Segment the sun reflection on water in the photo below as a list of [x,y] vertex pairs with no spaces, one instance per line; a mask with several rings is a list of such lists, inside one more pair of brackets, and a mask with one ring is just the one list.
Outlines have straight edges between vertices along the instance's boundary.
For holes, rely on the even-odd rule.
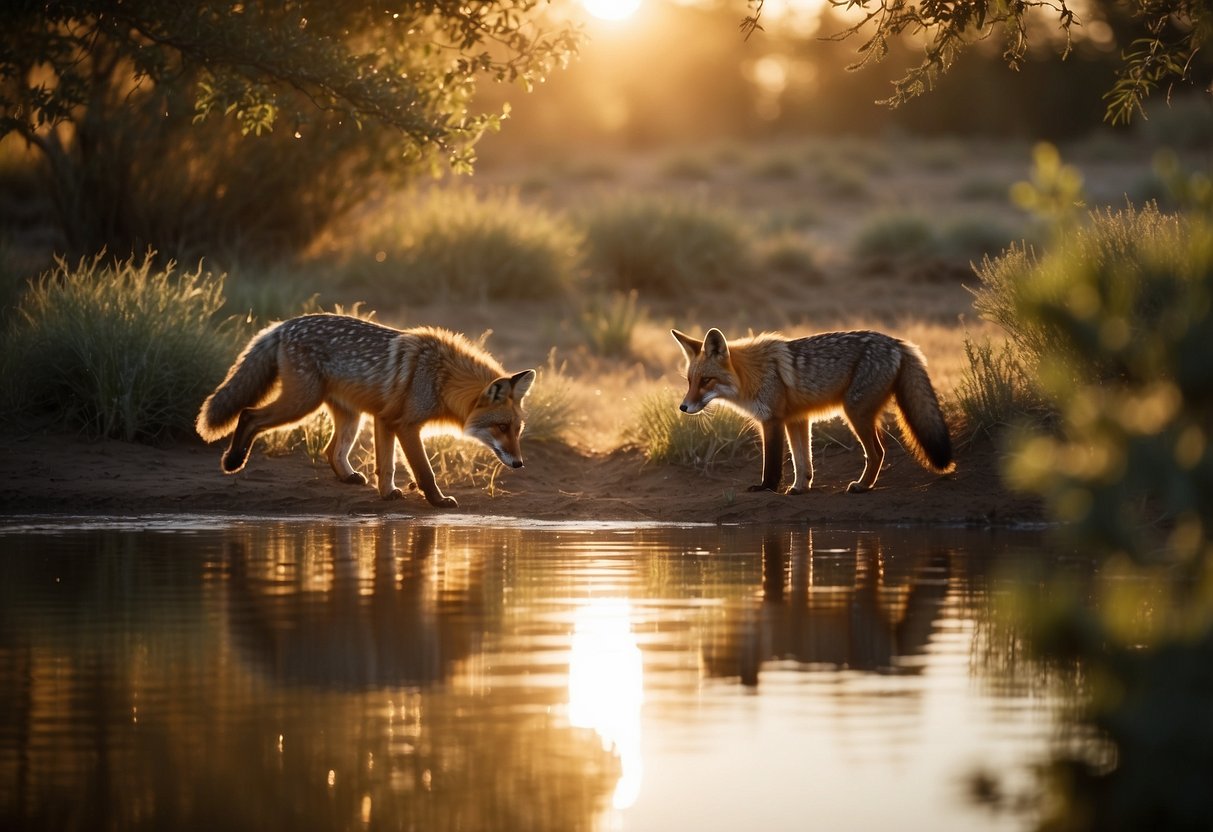
[[590,728],[598,734],[605,748],[613,750],[620,760],[621,773],[612,798],[613,809],[620,810],[630,807],[639,795],[643,771],[641,748],[641,708],[643,701],[643,668],[642,655],[631,627],[631,605],[627,599],[592,599],[577,607],[574,613],[574,632],[571,644],[568,690],[569,696],[568,718],[573,727]]

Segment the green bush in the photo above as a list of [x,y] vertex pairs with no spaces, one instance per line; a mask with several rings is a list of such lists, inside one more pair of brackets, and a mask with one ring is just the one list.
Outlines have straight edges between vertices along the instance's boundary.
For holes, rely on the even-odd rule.
[[629,196],[618,198],[599,207],[584,218],[589,263],[608,290],[627,291],[634,289],[668,295],[688,289],[721,287],[746,276],[753,270],[754,257],[747,225],[732,212],[700,202],[662,198]]
[[[981,316],[1000,325],[1008,335],[1013,348],[1029,373],[1036,374],[1042,355],[1067,355],[1062,364],[1072,373],[1086,372],[1097,378],[1116,378],[1122,370],[1118,362],[1110,362],[1100,338],[1135,342],[1166,323],[1158,318],[1173,285],[1158,278],[1160,269],[1182,274],[1187,268],[1180,242],[1186,234],[1186,224],[1179,216],[1162,214],[1154,205],[1140,209],[1106,210],[1090,214],[1089,224],[1068,232],[1055,243],[1056,252],[1044,257],[1019,244],[995,259],[985,258],[976,270],[981,283],[975,294],[974,307]],[[1095,304],[1108,302],[1124,306],[1122,319],[1113,333],[1111,326],[1080,348],[1063,334],[1054,321],[1044,316],[1021,314],[1029,290],[1040,304],[1042,293],[1054,292],[1051,303]],[[1074,278],[1096,269],[1102,282],[1080,282]],[[1170,262],[1160,261],[1168,250],[1174,252]]]
[[625,432],[625,439],[628,444],[641,450],[649,461],[662,464],[682,464],[708,468],[718,462],[732,459],[755,448],[756,436],[750,427],[751,421],[734,410],[718,406],[690,417],[679,410],[677,395],[667,390],[642,397],[632,422]]
[[[1213,781],[1213,671],[1213,443],[1209,442],[1213,419],[1213,229],[1206,218],[1161,215],[1151,208],[1096,214],[1089,229],[1059,239],[1016,288],[1013,324],[1044,344],[1038,358],[1042,382],[1059,409],[1060,429],[1050,436],[1027,431],[1019,437],[1007,467],[1012,484],[1041,495],[1069,549],[1099,565],[1092,578],[1060,597],[1025,604],[1029,647],[1052,661],[1079,662],[1087,684],[1077,712],[1082,724],[1072,733],[1099,738],[1098,753],[1076,746],[1063,750],[1046,772],[1044,829],[1213,829],[1213,796],[1204,785]],[[1073,569],[1035,579],[1034,585],[1062,585]]]
[[81,261],[74,269],[63,262],[31,284],[4,333],[0,398],[9,417],[38,425],[70,427],[94,436],[146,441],[191,433],[199,404],[223,376],[234,351],[235,340],[214,322],[222,303],[222,280],[200,270],[179,275],[173,264],[156,269],[151,253],[141,261],[109,262],[101,255]]
[[897,259],[928,256],[936,253],[939,245],[935,232],[929,223],[918,214],[897,212],[880,214],[868,220],[857,234],[852,245],[852,251],[857,257],[868,259],[882,258]]
[[436,297],[459,300],[508,299],[543,299],[561,295],[572,289],[577,275],[581,236],[569,223],[539,208],[523,203],[514,194],[495,194],[481,198],[469,190],[433,190],[407,202],[399,212],[386,212],[383,224],[371,227],[357,247],[364,256],[345,264],[352,276],[408,292],[424,301]]

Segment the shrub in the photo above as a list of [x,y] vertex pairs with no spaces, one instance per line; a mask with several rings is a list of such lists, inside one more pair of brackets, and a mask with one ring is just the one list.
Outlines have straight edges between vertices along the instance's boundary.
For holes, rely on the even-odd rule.
[[985,257],[999,254],[1010,246],[1016,235],[1007,227],[996,221],[978,216],[971,216],[951,223],[944,227],[937,241],[938,253],[948,258],[970,261]]
[[624,291],[635,289],[669,295],[689,288],[720,287],[744,276],[752,270],[754,257],[746,224],[730,211],[703,203],[650,197],[621,197],[598,208],[585,218],[589,262],[608,289]]
[[639,448],[650,461],[663,464],[685,464],[705,468],[753,450],[756,443],[750,420],[733,410],[721,406],[693,416],[680,413],[674,393],[667,391],[649,394],[640,400],[633,421],[625,433],[625,442]]
[[222,279],[201,271],[177,275],[174,263],[155,270],[150,252],[142,261],[108,262],[103,255],[83,260],[73,269],[64,261],[35,281],[24,295],[4,335],[2,400],[9,416],[43,425],[61,425],[79,429],[88,435],[133,440],[152,440],[190,433],[200,402],[223,376],[233,352],[235,340],[215,325],[215,315],[222,305]]
[[916,214],[899,212],[882,214],[868,220],[858,233],[852,245],[853,254],[862,258],[905,258],[926,256],[935,253],[938,247],[936,235],[928,222]]
[[636,290],[626,293],[616,293],[610,299],[596,298],[590,300],[580,314],[578,321],[580,331],[593,352],[606,357],[621,357],[630,354],[635,326],[646,317],[644,310],[638,307]]
[[818,278],[821,274],[817,261],[817,253],[813,247],[802,235],[785,232],[766,239],[762,246],[762,258],[764,266],[769,270],[805,278]]
[[967,430],[972,434],[991,435],[1011,425],[1028,421],[1043,424],[1052,420],[1052,410],[1039,387],[1038,382],[1021,357],[1010,344],[1004,343],[998,348],[988,340],[978,344],[966,336],[964,346],[969,366],[964,370],[956,390],[957,403],[964,417]]
[[570,224],[537,207],[524,204],[514,194],[498,194],[480,198],[469,190],[435,190],[406,203],[399,212],[384,211],[385,221],[370,229],[357,246],[365,255],[346,264],[349,270],[373,283],[385,283],[426,299],[436,297],[470,300],[518,298],[547,298],[560,295],[572,288],[576,276],[581,237]]
[[[1179,216],[1162,214],[1154,205],[1141,209],[1107,210],[1091,213],[1089,224],[1069,232],[1055,243],[1056,251],[1043,259],[1024,246],[1013,246],[997,259],[985,258],[976,270],[982,284],[975,293],[974,307],[981,316],[1002,326],[1029,373],[1036,374],[1042,355],[1067,355],[1063,363],[1073,373],[1085,372],[1099,378],[1113,378],[1121,371],[1119,364],[1106,362],[1107,350],[1095,343],[1100,338],[1133,340],[1166,323],[1157,319],[1166,297],[1175,288],[1160,277],[1160,270],[1170,269],[1176,275],[1187,271],[1180,243],[1186,233],[1186,224]],[[1042,293],[1055,293],[1049,302],[1079,304],[1114,303],[1125,307],[1119,332],[1092,333],[1091,349],[1076,350],[1073,340],[1065,339],[1053,320],[1045,316],[1020,314],[1030,289],[1039,305]],[[1097,275],[1084,283],[1077,280],[1077,275]],[[1164,262],[1168,250],[1175,252],[1171,262]]]

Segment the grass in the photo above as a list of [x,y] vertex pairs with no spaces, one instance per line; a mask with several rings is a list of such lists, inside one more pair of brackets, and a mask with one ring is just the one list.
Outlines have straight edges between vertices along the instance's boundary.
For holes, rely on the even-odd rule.
[[697,415],[689,416],[679,411],[677,395],[669,390],[653,392],[641,398],[625,435],[627,445],[639,448],[650,462],[662,464],[681,464],[706,469],[720,462],[734,459],[740,455],[752,453],[756,445],[756,438],[749,419],[728,408],[716,407]]
[[661,295],[670,295],[693,288],[721,287],[747,275],[753,270],[754,256],[747,224],[733,212],[701,201],[639,196],[615,197],[591,212],[582,219],[586,230],[587,260],[606,290],[627,291],[638,289]]
[[379,221],[369,223],[360,233],[362,239],[346,248],[357,253],[343,266],[353,279],[369,285],[386,286],[428,299],[465,300],[540,299],[561,296],[575,286],[582,238],[569,220],[522,201],[513,193],[500,193],[479,197],[468,189],[433,191],[412,194],[395,209],[381,211]]
[[631,354],[633,336],[636,325],[646,318],[646,311],[638,305],[638,292],[634,289],[626,293],[615,293],[608,298],[590,297],[578,318],[578,328],[590,350],[601,357],[616,358],[626,357]]
[[979,343],[966,336],[964,346],[968,365],[956,388],[956,402],[964,420],[967,434],[991,437],[1010,426],[1027,422],[1043,424],[1053,421],[1053,410],[1040,390],[1033,370],[1009,343],[996,345],[988,338]]
[[223,303],[222,280],[200,270],[180,274],[173,263],[158,268],[151,253],[141,260],[112,261],[101,254],[72,266],[61,260],[27,289],[4,333],[0,397],[5,414],[20,422],[66,426],[90,436],[135,440],[153,440],[190,434],[199,404],[223,375],[233,354],[234,340],[215,319]]

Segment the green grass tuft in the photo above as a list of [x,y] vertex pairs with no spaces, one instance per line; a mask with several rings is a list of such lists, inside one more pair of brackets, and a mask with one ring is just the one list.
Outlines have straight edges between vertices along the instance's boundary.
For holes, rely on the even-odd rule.
[[615,358],[631,355],[633,335],[636,325],[647,317],[644,309],[638,305],[638,293],[633,290],[627,293],[615,293],[608,299],[598,297],[592,298],[587,302],[578,319],[578,327],[590,349],[598,355]]
[[685,464],[706,469],[719,462],[735,459],[738,455],[751,453],[757,444],[749,419],[728,408],[715,407],[691,417],[679,411],[677,395],[668,390],[650,394],[640,400],[633,420],[625,434],[626,442],[642,451],[649,461],[661,464]]
[[223,376],[234,351],[234,338],[214,322],[223,303],[222,280],[200,270],[179,275],[173,263],[158,269],[150,253],[142,259],[113,262],[100,255],[71,267],[64,260],[29,286],[4,334],[0,397],[6,414],[19,422],[76,429],[90,436],[149,441],[191,434],[199,404]]

